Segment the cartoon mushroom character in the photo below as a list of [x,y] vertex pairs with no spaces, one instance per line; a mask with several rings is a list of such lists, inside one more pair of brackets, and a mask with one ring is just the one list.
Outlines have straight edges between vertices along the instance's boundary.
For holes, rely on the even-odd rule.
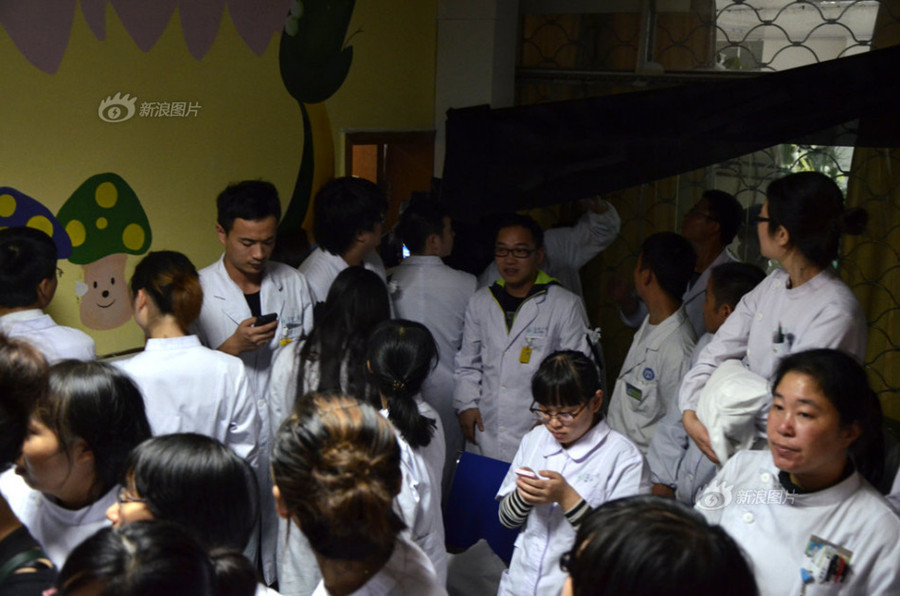
[[72,251],[72,245],[69,237],[61,224],[48,208],[33,198],[12,187],[2,186],[0,190],[0,228],[24,226],[33,228],[45,232],[55,243],[58,253],[58,258],[63,259],[68,257]]
[[70,237],[73,249],[69,261],[84,266],[84,282],[76,285],[76,294],[81,296],[80,317],[83,324],[90,329],[107,330],[121,326],[130,320],[132,311],[125,275],[125,267],[128,254],[139,255],[147,251],[152,241],[152,237],[148,219],[133,189],[119,176],[113,173],[93,175],[81,185],[60,208],[57,217]]

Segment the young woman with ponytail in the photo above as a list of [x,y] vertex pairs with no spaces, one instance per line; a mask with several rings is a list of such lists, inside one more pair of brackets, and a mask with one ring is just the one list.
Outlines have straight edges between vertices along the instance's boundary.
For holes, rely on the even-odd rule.
[[872,485],[878,483],[884,468],[884,443],[880,402],[868,383],[865,370],[850,356],[837,350],[817,349],[788,355],[780,363],[773,381],[773,404],[767,420],[768,451],[743,451],[731,458],[702,494],[695,507],[712,523],[721,525],[748,555],[761,594],[900,594],[900,517]]
[[257,445],[261,427],[261,419],[241,361],[237,358],[202,346],[197,336],[188,334],[188,327],[199,315],[204,300],[196,269],[185,255],[172,251],[150,252],[136,267],[130,283],[135,321],[143,330],[147,339],[144,352],[117,364],[136,382],[144,397],[147,414],[154,435],[182,432],[194,432],[217,439],[255,467],[260,460]]
[[425,402],[420,395],[422,385],[436,365],[438,355],[436,343],[430,331],[421,323],[405,320],[388,320],[379,324],[369,337],[366,359],[370,382],[376,395],[374,405],[390,420],[397,432],[402,455],[404,482],[398,501],[406,523],[410,526],[413,538],[431,559],[441,581],[446,581],[447,567],[447,555],[444,543],[444,530],[440,504],[441,486],[445,456],[445,439],[439,416],[434,408]]
[[403,522],[394,510],[393,503],[403,484],[400,448],[391,424],[371,407],[347,396],[310,394],[275,434],[271,462],[275,485],[274,491],[279,515],[293,520],[307,538],[323,578],[314,592],[315,596],[364,596],[376,594],[437,596],[447,594],[435,574],[433,565],[418,546],[406,537]]

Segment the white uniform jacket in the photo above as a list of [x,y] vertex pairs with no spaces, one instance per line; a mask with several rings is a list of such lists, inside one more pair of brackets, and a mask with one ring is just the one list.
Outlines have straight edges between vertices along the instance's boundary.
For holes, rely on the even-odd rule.
[[[702,337],[706,332],[703,314],[703,305],[705,298],[707,285],[713,268],[721,264],[740,261],[726,248],[719,255],[701,274],[695,282],[687,288],[682,297],[682,304],[695,332],[696,337]],[[633,328],[637,328],[648,313],[646,305],[639,299],[637,311],[628,316],[620,311],[620,317],[625,324]]]
[[88,335],[77,329],[59,325],[48,314],[44,314],[40,309],[31,309],[10,313],[0,318],[0,330],[9,337],[28,341],[41,352],[50,364],[63,359],[73,359],[88,361],[96,359],[95,341]]
[[454,359],[461,346],[466,307],[476,289],[476,280],[473,275],[447,267],[438,256],[411,256],[401,262],[390,274],[394,312],[396,317],[420,322],[430,329],[438,347],[439,357],[437,366],[428,377],[422,387],[422,397],[436,409],[443,424],[446,440],[445,485],[448,489],[457,455],[464,447],[464,441],[453,405],[453,389]]
[[115,503],[120,486],[116,485],[92,504],[77,510],[66,509],[52,502],[39,491],[30,488],[20,476],[11,469],[0,475],[0,490],[14,513],[31,534],[41,545],[46,553],[56,566],[60,569],[73,549],[100,529],[111,525],[105,514],[107,509]]
[[[446,596],[447,591],[443,583],[439,581],[429,560],[419,547],[402,533],[397,537],[394,549],[387,563],[365,584],[349,596]],[[314,591],[313,596],[331,596],[322,582]]]
[[[782,486],[769,451],[742,451],[730,459],[699,499],[695,507],[711,523],[720,525],[729,533],[748,556],[762,596],[844,594],[875,595],[900,594],[900,519],[884,498],[857,473],[824,490],[802,494],[789,493]],[[844,555],[833,561],[823,552],[829,544],[850,553],[849,562]],[[801,567],[813,578],[803,589]],[[835,581],[841,568],[842,583]]]
[[114,362],[136,382],[144,398],[146,413],[154,436],[182,432],[194,432],[217,439],[257,469],[259,465],[259,437],[262,432],[261,418],[242,363],[238,358],[203,346],[197,337],[193,336],[148,339],[144,351],[129,359]]
[[695,344],[695,334],[682,306],[676,312],[651,329],[648,316],[636,334],[616,382],[607,415],[607,421],[611,428],[625,435],[646,453],[658,423],[663,419],[670,408],[677,408],[678,389],[684,374],[689,369],[692,352]]
[[[583,298],[580,270],[585,264],[610,245],[618,236],[621,225],[620,217],[613,205],[607,202],[609,208],[605,213],[599,214],[589,210],[579,220],[574,227],[553,228],[545,232],[544,237],[545,260],[540,267],[550,276],[558,279],[565,288]],[[478,278],[478,287],[488,287],[501,277],[495,262],[491,262]]]
[[[277,531],[277,518],[271,493],[272,481],[268,472],[270,443],[268,409],[265,400],[271,362],[279,348],[305,336],[312,328],[312,301],[306,281],[296,269],[283,264],[269,261],[262,279],[260,294],[261,314],[278,313],[278,323],[274,337],[267,346],[240,354],[252,391],[257,398],[257,407],[261,418],[259,479],[261,492],[262,532],[261,540],[263,571],[265,580],[270,583],[275,580],[275,542]],[[205,346],[216,349],[230,337],[241,322],[251,317],[250,308],[242,291],[229,276],[224,266],[223,257],[199,272],[204,298],[200,316],[191,327]]]
[[[339,255],[335,255],[325,250],[319,246],[314,249],[300,265],[298,269],[305,277],[309,285],[310,293],[315,302],[325,302],[331,285],[339,273],[349,266]],[[386,277],[383,264],[378,256],[364,259],[363,267],[376,273],[384,281]]]
[[558,350],[571,349],[589,355],[587,318],[582,300],[578,296],[556,284],[544,273],[540,271],[536,284],[547,284],[544,289],[528,298],[520,306],[511,329],[507,332],[504,312],[488,288],[479,289],[468,303],[462,345],[456,357],[454,403],[457,412],[479,407],[485,428],[483,433],[475,429],[477,445],[467,445],[468,449],[480,454],[505,461],[511,461],[523,436],[534,426],[534,417],[528,409],[532,402],[531,379],[545,357]]
[[830,348],[842,350],[862,361],[865,355],[867,335],[867,323],[860,304],[849,288],[833,273],[827,269],[797,288],[787,288],[788,274],[780,269],[774,271],[754,289],[744,295],[733,312],[719,329],[710,343],[700,354],[697,364],[686,374],[679,395],[680,410],[696,410],[700,392],[711,374],[725,360],[741,358],[751,371],[770,380],[781,357],[787,354],[815,348]]
[[[563,448],[543,425],[531,430],[523,439],[496,497],[499,501],[516,489],[516,469],[527,466],[538,473],[542,470],[556,471],[562,475],[570,485],[593,509],[610,500],[650,492],[649,470],[643,457],[634,444],[622,435],[612,430],[602,420],[567,448]],[[536,506],[530,511],[524,529],[517,538],[509,569],[503,573],[498,594],[513,596],[558,596],[567,575],[559,567],[560,557],[573,546],[576,531],[564,516],[564,512],[557,503]]]

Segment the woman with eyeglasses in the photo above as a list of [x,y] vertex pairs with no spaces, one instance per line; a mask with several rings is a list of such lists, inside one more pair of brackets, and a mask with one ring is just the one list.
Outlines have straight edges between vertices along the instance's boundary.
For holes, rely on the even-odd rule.
[[[771,183],[767,190],[767,198],[756,221],[762,255],[782,265],[741,299],[735,310],[700,355],[696,364],[685,376],[679,392],[679,406],[683,413],[684,427],[700,449],[714,462],[719,462],[711,446],[708,432],[696,414],[701,392],[713,372],[727,360],[742,359],[750,371],[771,380],[780,359],[788,354],[815,348],[834,348],[845,352],[862,361],[866,350],[867,324],[861,305],[850,289],[835,273],[834,264],[839,254],[839,243],[843,234],[857,235],[863,233],[868,217],[867,212],[859,208],[845,209],[842,191],[829,177],[816,172],[802,172],[788,175]],[[761,411],[757,426],[761,438],[763,423]]]
[[558,351],[547,357],[532,378],[533,412],[538,426],[525,435],[497,495],[500,505],[500,521],[508,528],[525,527],[518,537],[509,569],[503,573],[498,594],[505,595],[531,594],[557,596],[567,576],[558,566],[559,558],[571,547],[578,526],[586,514],[607,500],[650,492],[649,470],[641,453],[631,441],[608,427],[600,412],[603,397],[596,367],[590,359],[577,351]]
[[105,363],[64,360],[50,367],[48,391],[38,399],[15,470],[0,475],[0,488],[14,512],[39,542],[56,565],[61,566],[72,549],[84,539],[108,524],[105,512],[116,500],[127,457],[133,448],[151,435],[141,394],[130,378],[114,366]]

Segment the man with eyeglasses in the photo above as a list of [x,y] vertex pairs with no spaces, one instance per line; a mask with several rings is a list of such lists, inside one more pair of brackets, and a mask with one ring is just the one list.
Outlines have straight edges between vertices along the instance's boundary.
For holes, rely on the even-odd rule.
[[58,250],[53,240],[45,232],[29,227],[10,227],[0,231],[0,330],[12,338],[24,339],[36,347],[50,363],[63,359],[92,360],[96,358],[95,341],[81,330],[59,325],[42,310],[49,305],[55,294],[61,269],[57,268]]
[[454,404],[469,451],[504,461],[512,461],[521,439],[535,423],[529,408],[531,401],[530,379],[546,355],[558,350],[571,349],[590,355],[587,341],[588,323],[582,300],[538,268],[544,260],[543,233],[539,225],[530,217],[513,214],[500,221],[494,248],[495,260],[501,278],[491,286],[477,291],[467,305],[461,348],[456,357]]

